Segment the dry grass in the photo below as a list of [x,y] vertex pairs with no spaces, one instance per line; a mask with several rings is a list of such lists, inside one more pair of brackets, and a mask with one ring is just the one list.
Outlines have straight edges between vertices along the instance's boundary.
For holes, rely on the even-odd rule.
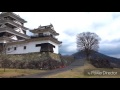
[[26,69],[6,69],[5,73],[3,69],[4,68],[0,68],[0,78],[12,78],[20,76],[28,75],[33,74],[45,72],[45,70],[40,70]]
[[[95,67],[90,64],[86,64],[86,65],[72,69],[73,70],[68,70],[63,72],[51,75],[49,75],[42,78],[120,78],[120,75],[116,76],[92,76],[84,75],[84,70],[87,69],[97,69]],[[33,74],[46,72],[46,70],[40,70],[26,69],[16,69],[18,70],[14,69],[6,69],[6,71],[5,73],[3,68],[1,69],[0,70],[0,77],[3,78],[9,78],[21,76]],[[111,69],[114,70],[120,70],[120,69]],[[110,69],[105,69],[108,70],[112,70]]]
[[[116,76],[88,76],[88,75],[84,75],[84,71],[85,69],[97,69],[93,66],[91,64],[86,64],[87,65],[81,66],[81,67],[75,68],[73,70],[64,71],[65,72],[58,73],[53,75],[50,75],[43,78],[120,78],[120,75],[119,76],[116,75]],[[106,70],[111,70],[111,69],[106,69]],[[113,70],[113,69],[112,70]]]

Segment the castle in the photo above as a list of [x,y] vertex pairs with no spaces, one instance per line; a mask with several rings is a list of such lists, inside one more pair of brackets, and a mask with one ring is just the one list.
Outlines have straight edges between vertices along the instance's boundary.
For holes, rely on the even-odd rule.
[[[58,54],[59,52],[59,46],[60,46],[62,42],[58,41],[56,37],[54,37],[60,34],[58,33],[54,30],[54,28],[52,24],[45,26],[40,26],[37,28],[33,30],[29,30],[31,29],[25,27],[24,24],[24,23],[28,22],[26,21],[19,16],[12,12],[2,12],[0,15],[0,52],[5,51],[7,55],[8,54],[25,54],[30,53],[49,52]],[[34,34],[30,36],[29,36],[26,34],[27,29],[28,30],[32,33]]]

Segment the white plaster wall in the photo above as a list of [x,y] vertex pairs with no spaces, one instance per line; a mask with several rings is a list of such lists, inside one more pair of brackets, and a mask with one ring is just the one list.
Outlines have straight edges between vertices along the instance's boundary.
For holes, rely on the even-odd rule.
[[10,39],[17,40],[18,40],[16,36],[15,35],[10,37],[12,38]]
[[47,35],[48,35],[52,34],[54,38],[56,36],[49,32],[45,32],[42,34]]
[[57,44],[51,41],[48,42],[52,44],[56,47],[54,49],[53,47],[54,53],[57,53],[58,55],[59,51],[59,44]]
[[1,40],[0,43],[7,43],[7,41],[5,40]]
[[25,34],[21,28],[17,28],[15,31],[19,32],[23,34]]
[[50,35],[52,33],[48,32],[45,32],[42,34],[46,35]]
[[[11,45],[6,48],[10,48],[10,51],[7,50],[9,49],[6,50],[7,54],[22,54],[36,52],[40,52],[41,47],[36,47],[36,44],[46,43],[50,43],[54,45],[56,47],[53,49],[55,54],[56,52],[58,55],[59,51],[58,48],[59,50],[58,45],[58,44],[53,43],[55,42],[50,41],[46,40],[48,41],[36,41],[22,44],[12,45]],[[15,49],[14,51],[14,47],[17,47],[16,51]],[[24,46],[26,46],[26,49],[24,49]]]
[[1,40],[0,43],[3,43],[4,41],[5,40]]
[[[37,42],[31,42],[22,44],[12,45],[8,47],[11,48],[10,51],[7,51],[8,54],[21,54],[35,52],[40,52],[40,47],[36,47],[36,44],[45,43],[43,42],[39,42],[41,41]],[[14,47],[17,47],[17,50],[14,50]],[[26,46],[26,49],[24,49],[24,46]]]
[[18,21],[13,21],[16,23],[20,25],[23,25]]
[[[55,45],[56,48],[54,48],[54,53],[58,53],[58,52],[57,48],[58,49],[57,45],[56,45],[53,43],[49,41],[33,41],[35,42],[31,42],[22,44],[13,45],[6,47],[11,49],[10,50],[9,52],[7,49],[6,53],[7,51],[7,54],[21,54],[35,52],[40,52],[41,47],[36,47],[36,44],[46,43],[50,43],[54,45]],[[14,50],[14,47],[17,47],[17,50]],[[26,46],[26,49],[24,49],[24,46]]]
[[37,33],[32,34],[35,36],[36,36],[39,34]]
[[[48,32],[43,32],[43,35],[50,35],[52,33]],[[38,34],[39,33],[34,33],[34,36],[37,36]]]
[[1,28],[5,28],[6,26],[7,25],[3,24],[2,23]]
[[[43,32],[43,35],[49,35],[53,33],[47,32]],[[33,36],[37,36],[38,34],[39,33],[34,33]],[[56,36],[54,35],[53,35],[54,37]]]

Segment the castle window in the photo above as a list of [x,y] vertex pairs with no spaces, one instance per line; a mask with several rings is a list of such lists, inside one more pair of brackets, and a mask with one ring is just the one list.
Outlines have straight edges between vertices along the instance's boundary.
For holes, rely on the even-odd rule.
[[4,17],[5,21],[7,18],[8,17]]
[[43,33],[39,33],[40,38],[42,35],[43,37]]
[[18,48],[14,47],[14,51],[15,50]]
[[40,47],[42,45],[40,44],[36,44],[36,47]]
[[8,51],[10,51],[10,48],[8,48]]
[[26,46],[24,46],[24,51],[26,48]]

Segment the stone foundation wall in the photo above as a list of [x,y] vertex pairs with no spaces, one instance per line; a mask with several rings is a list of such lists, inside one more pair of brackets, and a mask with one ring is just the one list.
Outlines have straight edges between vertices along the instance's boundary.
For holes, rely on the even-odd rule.
[[53,53],[49,52],[48,53],[42,52],[44,53],[34,53],[28,54],[14,55],[9,55],[11,60],[36,60],[34,61],[38,60],[42,60],[41,61],[49,59],[57,60],[55,61],[61,62],[60,55],[58,54]]
[[53,59],[58,61],[61,62],[60,55],[58,54],[53,53],[49,53],[49,56]]
[[62,65],[59,55],[52,53],[31,53],[31,54],[15,55],[0,55],[0,68],[4,68],[3,67],[7,68],[11,68],[26,69],[26,68],[29,69],[43,69],[47,70],[50,69],[48,70],[53,69],[60,68]]

